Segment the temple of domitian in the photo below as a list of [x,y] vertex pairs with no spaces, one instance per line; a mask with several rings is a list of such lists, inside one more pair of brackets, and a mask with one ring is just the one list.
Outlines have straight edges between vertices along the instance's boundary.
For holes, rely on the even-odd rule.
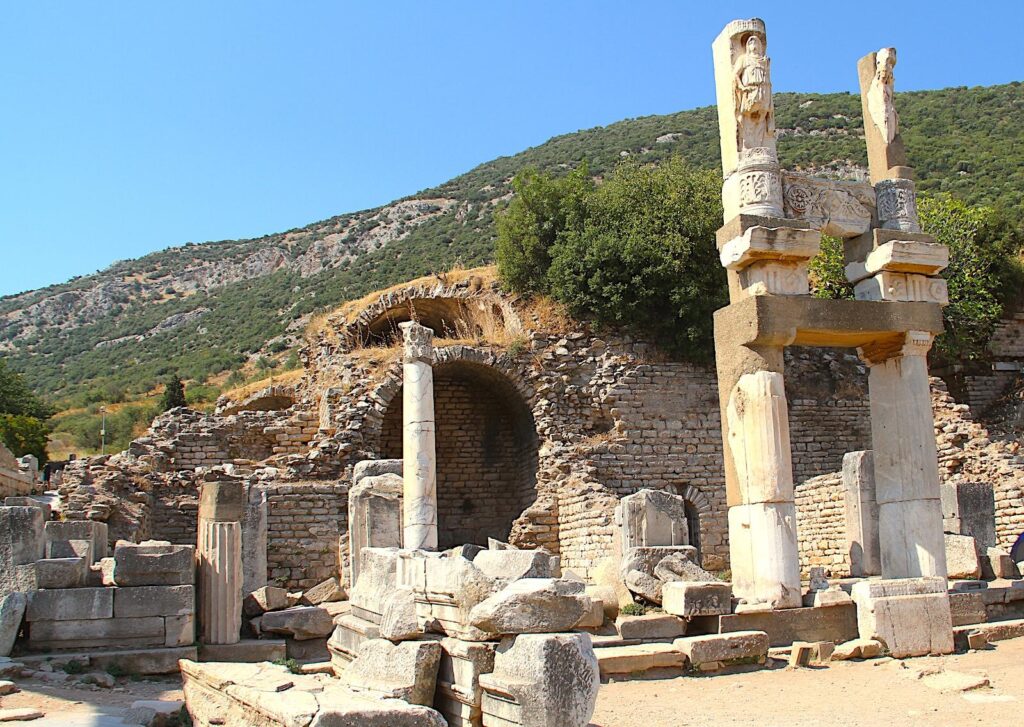
[[[125,453],[73,463],[63,474],[60,517],[20,496],[2,506],[0,646],[29,668],[56,657],[137,673],[182,672],[188,710],[196,725],[588,725],[601,679],[725,672],[787,658],[791,664],[949,653],[1024,634],[1024,583],[1020,579],[1024,468],[928,370],[927,354],[942,325],[948,250],[919,229],[913,180],[894,105],[894,48],[869,53],[858,62],[870,181],[835,181],[784,170],[779,166],[765,25],[755,19],[729,22],[712,44],[722,153],[724,219],[716,244],[729,281],[730,304],[715,313],[715,368],[670,360],[653,342],[590,327],[542,304],[504,294],[486,268],[413,281],[344,307],[323,322],[304,351],[302,381],[220,403],[214,415],[172,409]],[[821,233],[842,238],[855,300],[820,300],[809,295],[808,262],[819,252]]]

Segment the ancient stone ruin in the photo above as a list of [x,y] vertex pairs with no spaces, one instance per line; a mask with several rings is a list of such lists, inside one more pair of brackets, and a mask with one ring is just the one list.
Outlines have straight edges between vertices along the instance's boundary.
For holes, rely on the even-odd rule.
[[[913,180],[893,103],[895,49],[872,52],[858,63],[871,182],[835,181],[782,170],[778,162],[766,27],[756,19],[730,22],[712,44],[722,148],[724,221],[716,240],[728,275],[731,304],[715,313],[716,369],[666,359],[656,344],[583,324],[503,292],[483,271],[412,282],[342,309],[326,320],[303,352],[303,380],[221,403],[213,415],[179,409],[164,414],[123,453],[71,462],[60,479],[58,513],[26,491],[12,490],[0,512],[0,647],[29,668],[57,656],[138,674],[181,673],[189,712],[195,725],[588,725],[602,680],[766,667],[784,648],[794,666],[887,655],[900,658],[964,650],[1024,633],[1023,462],[972,416],[994,398],[992,382],[930,378],[926,354],[941,328],[948,250],[919,229]],[[819,252],[821,233],[842,238],[855,300],[821,300],[809,296],[808,261]],[[6,484],[22,469],[0,453],[0,483]]]

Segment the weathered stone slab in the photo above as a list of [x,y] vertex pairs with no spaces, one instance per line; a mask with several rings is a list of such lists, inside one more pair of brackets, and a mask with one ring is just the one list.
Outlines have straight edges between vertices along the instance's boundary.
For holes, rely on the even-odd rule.
[[108,556],[108,528],[106,523],[89,520],[81,520],[79,521],[50,521],[45,523],[44,529],[47,557],[56,557],[49,553],[54,544],[62,541],[89,540],[92,544],[92,563]]
[[138,544],[119,541],[114,548],[112,579],[117,586],[128,587],[154,585],[192,585],[195,581],[195,547],[188,545],[174,545],[161,541],[149,541]]
[[210,662],[253,663],[278,661],[287,658],[286,644],[285,640],[263,639],[244,639],[234,644],[200,644],[198,650],[199,661]]
[[769,644],[767,633],[759,631],[742,631],[733,633],[695,636],[676,639],[673,643],[674,647],[684,654],[692,668],[699,668],[703,665],[712,663],[731,664],[742,662],[756,662],[766,657]]
[[471,613],[474,607],[500,590],[507,582],[486,575],[463,555],[476,556],[478,551],[474,549],[467,550],[463,548],[438,554],[419,551],[403,551],[399,567],[401,584],[412,588],[416,597],[418,617],[422,626],[468,641],[497,640],[497,633],[482,630],[472,625]]
[[27,599],[24,593],[14,592],[0,599],[0,656],[9,656],[16,640],[26,608]]
[[721,633],[744,631],[762,631],[768,634],[770,646],[785,646],[797,641],[829,641],[838,642],[851,640],[858,637],[857,615],[855,606],[851,603],[844,606],[821,608],[800,608],[738,614],[730,614],[719,617],[717,630]]
[[323,603],[340,601],[344,599],[345,593],[340,584],[337,578],[330,578],[320,583],[303,593],[300,603],[304,605],[315,606]]
[[248,594],[243,601],[243,612],[245,616],[250,617],[261,616],[264,612],[282,610],[289,607],[288,591],[282,587],[264,586]]
[[53,558],[36,561],[36,577],[38,587],[42,589],[61,589],[78,588],[86,585],[88,570],[88,563],[85,557],[69,557],[65,558]]
[[5,507],[0,507],[0,563],[6,567],[30,564],[44,558],[45,542],[43,533],[44,521],[43,511],[36,507]]
[[655,569],[666,557],[677,555],[681,555],[685,560],[695,564],[697,556],[696,549],[692,546],[685,545],[681,546],[664,546],[636,547],[624,550],[619,570],[624,578],[630,571],[638,571],[655,577]]
[[981,565],[978,557],[976,541],[972,536],[949,534],[944,534],[947,566],[947,576],[952,579],[977,579],[981,577]]
[[397,585],[397,565],[400,551],[396,548],[364,548],[361,553],[358,579],[351,590],[350,597],[353,613],[362,618],[379,623],[386,599],[394,590]]
[[321,638],[328,636],[333,632],[335,627],[333,618],[327,610],[317,606],[299,607],[265,613],[260,619],[260,628],[263,632],[283,634],[299,640]]
[[590,609],[590,599],[584,593],[584,584],[576,581],[541,578],[524,578],[513,582],[503,589],[476,605],[471,611],[469,620],[472,626],[483,631],[499,634],[529,634],[562,632],[571,630]]
[[78,588],[74,589],[42,590],[30,594],[26,616],[27,622],[93,619],[110,619],[113,615],[113,589],[101,588]]
[[114,617],[178,616],[194,614],[195,610],[195,588],[189,584],[180,586],[145,586],[114,589]]
[[615,518],[621,529],[622,546],[624,550],[635,547],[688,545],[688,528],[684,498],[661,490],[643,489],[621,499],[616,509]]
[[986,604],[981,594],[977,592],[966,592],[962,593],[951,593],[949,597],[952,623],[952,627],[981,623],[987,620]]
[[486,575],[493,578],[502,578],[510,580],[515,580],[525,578],[549,578],[554,577],[551,566],[551,556],[545,551],[535,550],[501,549],[502,550],[486,550],[479,553],[472,560],[473,564]]
[[504,639],[498,647],[495,657],[494,672],[480,676],[480,684],[483,690],[482,707],[484,725],[529,725],[539,727],[586,727],[594,710],[600,681],[599,668],[588,634],[545,634],[541,635],[523,635]]
[[29,645],[36,649],[49,648],[86,648],[90,647],[127,645],[140,646],[144,645],[165,646],[165,628],[164,619],[159,617],[111,619],[110,618],[86,620],[34,621],[29,624]]
[[631,674],[658,669],[682,669],[686,658],[672,643],[647,643],[645,644],[627,645],[596,649],[595,651],[598,661],[601,677],[618,674]]
[[897,658],[952,652],[954,646],[949,598],[944,578],[933,577],[859,582],[853,586],[852,595],[857,607],[859,633],[861,638],[875,639],[883,643],[891,655]]
[[666,613],[687,618],[728,614],[731,610],[731,601],[732,597],[731,584],[719,581],[709,582],[671,582],[664,585],[662,591],[662,604]]
[[360,573],[362,553],[365,548],[397,548],[402,546],[402,521],[403,485],[401,460],[371,460],[357,463],[353,477],[354,483],[348,495],[349,538],[352,582],[357,582]]
[[362,644],[371,639],[376,639],[380,637],[378,624],[359,618],[352,613],[338,618],[334,631],[328,641],[327,645],[335,675],[340,676],[351,661],[355,659]]
[[986,642],[992,642],[1009,639],[1024,637],[1024,618],[990,623],[961,626],[954,629],[954,638],[957,651],[964,651],[969,648],[968,635],[975,633],[982,634]]
[[437,676],[437,685],[434,697],[434,707],[440,711],[451,727],[479,727],[482,723],[480,675],[493,672],[497,644],[468,642],[448,637],[440,641],[442,651]]
[[623,640],[632,640],[672,639],[686,634],[686,622],[677,616],[666,614],[648,614],[640,616],[619,616],[616,622],[616,629]]
[[380,634],[382,638],[394,641],[398,641],[414,639],[423,635],[423,630],[418,618],[414,591],[410,587],[400,586],[386,599],[380,625]]
[[367,692],[379,697],[401,699],[412,704],[432,705],[435,691],[437,673],[442,650],[440,643],[436,641],[411,641],[395,644],[385,639],[372,639],[360,645],[357,658],[348,666],[342,677],[343,683],[358,692]]

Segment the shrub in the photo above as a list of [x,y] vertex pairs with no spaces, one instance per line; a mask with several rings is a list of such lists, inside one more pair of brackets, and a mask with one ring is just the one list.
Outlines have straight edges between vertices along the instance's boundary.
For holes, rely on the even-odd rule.
[[187,404],[184,385],[181,379],[177,374],[173,374],[166,382],[165,390],[161,399],[160,404],[161,411],[167,411],[173,408],[186,406]]

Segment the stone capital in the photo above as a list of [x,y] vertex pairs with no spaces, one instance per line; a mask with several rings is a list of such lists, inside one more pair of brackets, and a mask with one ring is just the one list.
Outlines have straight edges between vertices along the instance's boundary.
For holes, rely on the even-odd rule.
[[895,358],[912,357],[926,357],[934,339],[934,334],[927,331],[911,330],[906,332],[901,341],[888,340],[881,342],[864,345],[857,349],[859,357],[869,366],[883,364]]
[[433,357],[433,330],[412,321],[408,321],[398,324],[403,334],[404,352],[404,362],[411,363],[419,361],[430,364]]

